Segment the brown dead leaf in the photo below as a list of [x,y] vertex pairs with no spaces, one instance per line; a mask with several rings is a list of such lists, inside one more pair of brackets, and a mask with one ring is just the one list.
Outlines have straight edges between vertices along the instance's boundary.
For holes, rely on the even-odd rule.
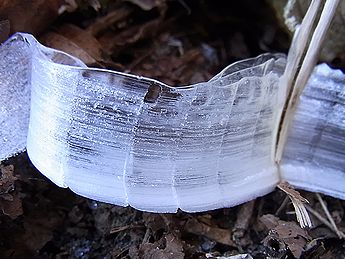
[[138,256],[139,254],[139,258],[146,259],[154,259],[158,258],[163,259],[181,259],[185,258],[185,255],[183,251],[183,244],[181,240],[176,236],[173,234],[167,234],[158,241],[154,243],[145,243],[140,246]]
[[167,4],[163,4],[159,6],[157,15],[148,21],[144,21],[137,19],[133,8],[119,8],[113,11],[104,17],[99,19],[96,23],[88,27],[88,31],[97,36],[104,50],[108,53],[112,53],[113,57],[119,54],[124,49],[126,49],[139,41],[146,39],[151,41],[156,36],[158,29],[162,27],[162,23],[167,10]]
[[231,231],[228,229],[223,229],[200,222],[197,219],[193,218],[187,221],[184,227],[184,231],[197,235],[201,235],[206,237],[219,243],[231,246],[234,246],[234,242],[231,239]]
[[123,71],[123,68],[121,64],[114,63],[110,58],[110,53],[105,52],[104,48],[94,36],[88,31],[71,24],[65,24],[57,29],[57,32],[49,32],[43,35],[40,39],[47,46],[61,50],[70,54],[77,57],[83,61],[86,65],[95,67],[108,68]]
[[128,47],[128,45],[133,44],[139,41],[147,38],[151,38],[155,34],[158,27],[161,21],[159,18],[155,20],[149,21],[144,24],[136,25],[130,27],[125,30],[116,33],[109,31],[100,36],[99,41],[103,47],[106,52],[118,54],[123,47]]
[[64,0],[34,0],[30,1],[14,0],[4,0],[0,2],[0,20],[6,19],[10,21],[11,27],[11,33],[19,31],[32,33],[37,34],[41,32],[51,24],[58,16],[58,11],[60,7],[64,2]]
[[299,258],[304,250],[304,248],[307,243],[307,241],[311,239],[307,232],[299,226],[294,222],[289,222],[283,221],[271,214],[267,214],[260,217],[260,221],[265,225],[268,230],[273,231],[282,242],[285,243],[290,250],[296,258]]
[[19,196],[17,195],[13,195],[11,200],[3,200],[5,199],[0,200],[0,207],[1,207],[4,214],[8,216],[12,219],[16,219],[19,216],[23,214],[22,202]]
[[[207,80],[211,77],[205,68],[205,59],[200,49],[196,48],[185,50],[182,55],[178,54],[178,48],[168,45],[169,39],[162,39],[160,37],[154,45],[154,49],[145,52],[143,58],[139,57],[131,64],[126,67],[133,73],[154,78],[160,80],[169,85],[176,85],[196,83]],[[149,64],[156,64],[153,66]]]
[[282,182],[278,184],[278,188],[280,189],[290,196],[294,199],[299,201],[302,202],[309,203],[308,200],[301,196],[301,194],[297,191],[287,182]]
[[81,48],[97,61],[100,62],[105,61],[105,57],[109,55],[110,54],[107,54],[103,53],[102,47],[96,38],[88,31],[82,29],[74,25],[70,24],[64,24],[64,25],[58,28],[58,32],[63,36],[73,42]]
[[1,171],[0,180],[0,207],[4,214],[9,216],[12,220],[23,214],[22,203],[21,199],[19,198],[18,193],[14,192],[14,187],[15,181],[18,179],[13,175],[14,173],[14,169],[13,165],[9,165],[4,167],[0,165],[0,173]]
[[127,30],[123,31],[119,36],[117,41],[116,42],[119,46],[126,44],[132,44],[136,42],[141,39],[148,38],[152,37],[155,33],[157,28],[161,21],[160,19],[155,19],[144,24],[140,24],[132,27]]
[[303,238],[299,236],[292,238],[286,238],[284,239],[284,243],[286,243],[289,249],[296,258],[300,258],[302,254],[305,250],[306,240]]
[[277,232],[280,238],[284,239],[293,237],[292,238],[300,236],[306,238],[304,239],[308,239],[310,238],[306,231],[301,228],[294,222],[287,222],[279,220],[278,223],[278,225],[274,228]]
[[106,15],[104,16],[99,18],[87,28],[87,31],[91,33],[93,35],[98,37],[100,35],[105,31],[110,29],[114,27],[118,23],[120,23],[128,18],[129,15],[131,14],[132,10],[126,7],[121,7],[117,9],[110,12]]
[[58,49],[65,52],[70,54],[78,58],[84,62],[85,64],[90,66],[95,64],[98,62],[92,56],[79,46],[72,41],[65,37],[60,34],[53,32],[49,32],[45,34],[40,38],[40,39],[43,44],[52,48]]
[[151,230],[152,234],[155,238],[156,240],[160,238],[162,236],[158,236],[161,231],[161,230],[166,231],[168,230],[168,226],[163,217],[159,214],[148,213],[144,212],[143,214],[143,218],[145,226],[149,229]]
[[2,194],[6,194],[13,190],[14,190],[14,183],[17,178],[13,175],[14,171],[14,169],[13,165],[8,165],[10,166],[0,166],[0,198]]

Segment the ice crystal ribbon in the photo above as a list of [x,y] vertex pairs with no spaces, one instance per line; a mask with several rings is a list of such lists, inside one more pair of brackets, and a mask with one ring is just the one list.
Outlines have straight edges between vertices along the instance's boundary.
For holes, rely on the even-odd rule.
[[76,193],[98,200],[124,206],[129,205],[142,210],[158,212],[173,212],[180,208],[186,211],[199,211],[232,206],[270,192],[282,178],[295,185],[306,189],[319,191],[339,197],[345,198],[345,154],[344,75],[323,65],[316,68],[301,99],[288,140],[279,175],[274,159],[275,131],[284,101],[279,94],[279,82],[285,66],[285,56],[268,54],[230,65],[209,81],[189,86],[171,87],[154,80],[108,70],[88,68],[79,60],[65,53],[42,46],[29,34],[16,34],[0,47],[0,161],[26,149],[29,156],[36,168],[59,186],[71,188]]

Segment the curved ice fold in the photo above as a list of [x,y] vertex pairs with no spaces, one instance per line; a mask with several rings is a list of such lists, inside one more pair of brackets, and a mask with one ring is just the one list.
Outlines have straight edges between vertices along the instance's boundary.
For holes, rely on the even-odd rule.
[[[254,59],[238,62],[228,67],[208,82],[195,85],[173,88],[154,80],[107,70],[87,68],[78,60],[66,54],[41,46],[31,35],[17,34],[1,47],[1,56],[8,58],[1,60],[1,95],[7,102],[1,104],[1,111],[5,116],[2,125],[16,125],[11,130],[1,127],[1,137],[1,159],[24,149],[29,106],[29,84],[26,80],[31,77],[31,107],[27,144],[29,157],[37,168],[59,186],[69,187],[77,193],[91,198],[124,206],[128,204],[143,210],[161,212],[172,212],[180,208],[187,211],[199,211],[234,205],[271,191],[279,179],[271,160],[272,127],[276,122],[278,80],[285,66],[284,56],[267,54]],[[16,114],[11,110],[13,99],[23,96],[18,101],[20,110]],[[22,96],[11,90],[20,91],[25,88]],[[7,143],[10,138],[16,143]]]
[[88,68],[79,60],[65,53],[42,46],[30,34],[16,34],[0,47],[0,148],[0,161],[26,148],[34,165],[57,185],[70,188],[77,193],[90,198],[124,206],[129,205],[142,210],[158,212],[173,212],[180,208],[186,211],[200,211],[235,205],[270,192],[281,179],[286,179],[296,186],[345,198],[345,160],[344,75],[324,66],[319,66],[310,80],[301,99],[289,138],[279,176],[273,153],[279,113],[284,103],[278,94],[279,82],[285,66],[285,56],[267,54],[230,65],[209,81],[189,86],[171,87],[155,80],[107,70]]

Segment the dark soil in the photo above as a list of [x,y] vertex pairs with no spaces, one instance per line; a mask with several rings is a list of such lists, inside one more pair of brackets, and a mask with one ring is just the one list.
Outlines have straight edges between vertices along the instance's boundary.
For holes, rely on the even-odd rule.
[[[98,202],[81,197],[66,189],[58,188],[36,170],[24,153],[5,162],[1,167],[0,180],[0,206],[3,212],[0,216],[0,258],[172,258],[247,258],[251,257],[229,257],[238,254],[247,254],[255,258],[344,258],[345,243],[337,233],[312,215],[313,228],[303,231],[296,221],[293,207],[283,192],[278,190],[266,196],[233,208],[229,208],[194,214],[179,212],[175,214],[160,214],[148,213]],[[56,11],[63,1],[56,0],[42,1],[32,1],[24,6],[21,0],[0,4],[0,18],[8,20],[0,31],[0,39],[6,39],[9,32],[26,31],[33,33],[45,44],[80,57],[87,65],[119,70],[158,79],[171,85],[183,85],[207,80],[227,65],[237,60],[255,56],[265,52],[287,52],[291,37],[280,27],[273,11],[264,1],[243,0],[239,1],[164,1],[144,0],[112,1],[82,0],[61,9],[62,14],[58,15]],[[345,230],[344,211],[345,201],[322,196],[339,230]],[[309,206],[323,217],[327,218],[315,193],[301,192],[310,201]]]

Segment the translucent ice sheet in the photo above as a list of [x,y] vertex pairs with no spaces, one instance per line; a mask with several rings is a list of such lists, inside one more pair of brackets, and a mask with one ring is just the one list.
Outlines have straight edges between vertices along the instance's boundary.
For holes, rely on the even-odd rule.
[[330,69],[325,63],[316,67],[300,99],[300,102],[290,132],[285,150],[282,168],[282,177],[295,186],[312,191],[322,192],[330,195],[344,199],[345,195],[345,75],[339,70]]
[[0,48],[0,121],[0,131],[1,135],[0,142],[0,159],[2,160],[11,156],[17,153],[25,150],[29,120],[30,104],[30,79],[31,71],[30,67],[31,57],[31,51],[26,42],[19,41],[14,38]]
[[[18,34],[1,47],[1,55],[9,58],[1,61],[2,98],[9,101],[1,104],[1,111],[7,116],[2,125],[14,126],[10,129],[1,126],[1,159],[24,149],[28,117],[27,113],[31,107],[27,144],[29,157],[37,168],[59,186],[69,187],[75,192],[90,198],[121,205],[129,205],[146,211],[173,212],[180,208],[187,211],[199,211],[234,205],[271,191],[279,179],[272,161],[271,149],[273,137],[272,129],[277,120],[276,114],[278,81],[285,64],[285,57],[278,55],[263,55],[257,58],[240,62],[228,67],[210,81],[190,86],[173,88],[153,80],[106,70],[86,68],[80,61],[60,52],[42,46],[30,35]],[[13,102],[11,98],[17,97],[18,86],[26,90],[21,101]],[[19,116],[10,109],[17,105],[24,113]],[[18,45],[22,50],[24,58],[15,54]],[[30,85],[31,81],[31,103],[29,108]],[[6,143],[9,138],[13,143]]]
[[179,208],[186,211],[201,211],[232,206],[270,192],[281,179],[308,190],[318,191],[344,198],[345,182],[345,146],[344,75],[323,65],[317,67],[302,96],[287,143],[280,175],[274,160],[274,148],[279,112],[284,102],[278,94],[279,82],[285,66],[285,56],[267,54],[230,65],[209,81],[189,86],[171,87],[155,80],[107,70],[88,68],[79,60],[65,53],[42,46],[29,34],[17,34],[0,46],[0,161],[27,148],[30,159],[37,168],[57,185],[70,188],[76,193],[94,199],[124,206],[129,205],[142,210],[158,212],[174,212]]

